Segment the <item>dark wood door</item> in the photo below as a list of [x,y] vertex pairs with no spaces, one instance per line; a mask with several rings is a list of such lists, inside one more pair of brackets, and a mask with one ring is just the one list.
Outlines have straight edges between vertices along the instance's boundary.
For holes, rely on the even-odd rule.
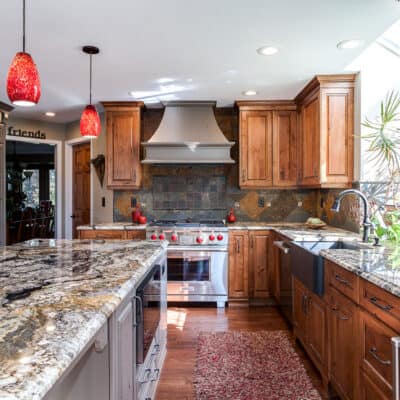
[[274,111],[273,116],[273,186],[287,187],[288,186],[296,186],[297,182],[297,154],[298,150],[297,145],[297,122],[296,111]]
[[272,111],[242,111],[240,114],[240,177],[239,182],[241,187],[267,187],[272,186]]
[[90,222],[90,143],[86,143],[73,146],[73,196],[72,219],[73,237],[77,239],[78,235],[76,229],[77,226],[91,223]]
[[229,298],[233,299],[248,300],[249,294],[248,254],[249,240],[247,231],[236,231],[230,234],[229,241]]
[[356,352],[356,344],[358,340],[357,329],[358,314],[357,313],[357,306],[351,301],[332,287],[330,287],[329,314],[330,348],[330,366],[329,366],[331,378],[342,399],[352,400],[356,395],[357,387],[356,383],[358,376],[358,362]]
[[265,298],[269,297],[269,267],[268,263],[269,259],[269,243],[270,231],[251,231],[249,237],[250,241],[249,262],[249,268],[251,277],[250,288],[250,296],[254,298]]

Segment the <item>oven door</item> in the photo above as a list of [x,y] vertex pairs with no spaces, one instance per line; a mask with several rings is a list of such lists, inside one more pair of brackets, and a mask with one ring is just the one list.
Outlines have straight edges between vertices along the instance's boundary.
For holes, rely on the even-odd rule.
[[221,296],[227,296],[227,270],[228,266],[227,253],[226,249],[204,248],[181,249],[171,248],[168,251],[168,267],[167,272],[168,290],[168,301],[219,301]]

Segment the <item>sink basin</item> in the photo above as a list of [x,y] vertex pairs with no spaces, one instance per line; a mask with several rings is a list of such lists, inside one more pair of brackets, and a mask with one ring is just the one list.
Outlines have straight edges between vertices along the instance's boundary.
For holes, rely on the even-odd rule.
[[372,245],[366,243],[354,241],[329,241],[325,242],[321,241],[312,242],[300,241],[293,241],[294,246],[291,249],[291,266],[292,274],[304,284],[308,288],[317,295],[322,296],[324,292],[324,261],[320,254],[320,250],[333,249],[359,250],[365,248],[372,248]]

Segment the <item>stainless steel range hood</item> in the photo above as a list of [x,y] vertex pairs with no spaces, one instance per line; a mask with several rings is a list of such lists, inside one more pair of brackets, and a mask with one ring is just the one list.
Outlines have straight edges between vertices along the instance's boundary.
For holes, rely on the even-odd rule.
[[178,102],[174,101],[165,103],[165,111],[160,125],[152,137],[146,142],[142,142],[145,152],[145,156],[141,163],[154,164],[170,164],[183,163],[187,164],[212,163],[235,163],[230,154],[230,149],[236,143],[228,141],[218,126],[214,114],[213,109],[217,103],[213,102],[193,101]]

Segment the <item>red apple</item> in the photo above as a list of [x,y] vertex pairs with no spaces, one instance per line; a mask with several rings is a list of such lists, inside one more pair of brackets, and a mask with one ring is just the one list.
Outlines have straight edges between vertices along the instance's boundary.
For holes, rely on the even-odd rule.
[[146,216],[142,215],[141,214],[138,218],[139,225],[140,224],[145,224],[147,223],[147,219]]

